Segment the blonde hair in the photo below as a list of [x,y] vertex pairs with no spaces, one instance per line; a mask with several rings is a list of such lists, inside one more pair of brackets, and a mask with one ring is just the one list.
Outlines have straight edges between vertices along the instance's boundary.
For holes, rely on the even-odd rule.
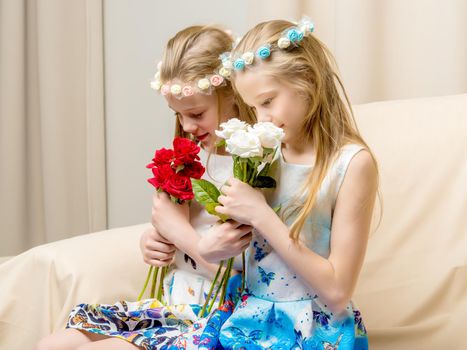
[[[221,63],[219,56],[223,53],[231,50],[233,43],[233,38],[223,29],[219,27],[208,25],[210,26],[191,26],[182,30],[169,40],[164,51],[160,73],[160,77],[162,81],[169,81],[176,78],[186,82],[195,81],[208,75],[214,73]],[[218,123],[220,123],[222,102],[232,98],[235,107],[238,114],[238,118],[252,124],[256,119],[253,112],[239,97],[232,88],[230,81],[227,81],[226,85],[221,87],[216,88],[214,92],[217,96],[218,108]],[[177,117],[175,128],[175,136],[191,137],[184,131]]]
[[[265,60],[254,58],[261,61],[261,72],[271,76],[297,90],[308,102],[308,109],[303,122],[303,134],[298,136],[305,141],[311,140],[315,151],[315,161],[313,169],[308,176],[302,189],[299,193],[309,193],[303,204],[297,198],[295,207],[292,211],[298,214],[290,229],[290,236],[294,241],[298,240],[301,231],[316,202],[318,191],[327,173],[342,147],[347,144],[354,143],[364,146],[370,153],[377,169],[377,163],[373,154],[361,136],[355,122],[352,109],[347,95],[337,72],[336,64],[332,55],[325,45],[313,35],[306,35],[296,48],[292,45],[286,49],[279,49],[276,44],[278,40],[286,30],[295,26],[291,22],[280,20],[273,20],[258,24],[245,35],[232,53],[233,58],[245,52],[255,52],[261,46],[265,44],[271,44],[271,56]],[[235,85],[235,75],[233,81]]]

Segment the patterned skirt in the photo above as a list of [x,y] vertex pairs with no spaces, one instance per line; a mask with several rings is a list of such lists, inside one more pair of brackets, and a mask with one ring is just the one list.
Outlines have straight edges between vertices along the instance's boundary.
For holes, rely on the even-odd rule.
[[154,299],[148,299],[136,302],[122,301],[110,305],[100,304],[79,304],[71,311],[66,327],[122,339],[148,350],[160,349],[164,350],[181,349],[223,349],[218,343],[220,329],[231,314],[240,295],[241,275],[236,275],[230,278],[224,304],[205,317],[197,317],[202,306],[198,304],[183,304],[166,306]]

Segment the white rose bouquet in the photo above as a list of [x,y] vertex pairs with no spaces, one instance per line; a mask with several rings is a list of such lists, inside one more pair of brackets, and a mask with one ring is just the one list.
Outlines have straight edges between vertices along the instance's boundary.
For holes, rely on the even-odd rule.
[[[220,124],[221,130],[216,130],[216,135],[222,139],[217,146],[225,146],[226,150],[232,155],[234,163],[233,168],[234,177],[254,187],[261,188],[273,188],[276,184],[275,180],[267,174],[284,135],[284,131],[270,122],[260,122],[252,126],[233,117],[227,122]],[[214,208],[219,205],[218,200],[220,192],[213,184],[206,180],[200,179],[192,179],[192,183],[196,201],[203,205],[209,213],[218,216],[223,222],[230,218],[216,212]],[[199,317],[203,316],[209,303],[208,314],[222,289],[219,305],[223,304],[227,285],[233,265],[234,258],[229,258],[225,269],[213,297],[213,292],[223,268],[224,261],[221,262],[204,305],[200,312]],[[242,286],[243,291],[245,280],[244,272],[245,268],[245,254],[243,251],[242,256],[243,263]]]

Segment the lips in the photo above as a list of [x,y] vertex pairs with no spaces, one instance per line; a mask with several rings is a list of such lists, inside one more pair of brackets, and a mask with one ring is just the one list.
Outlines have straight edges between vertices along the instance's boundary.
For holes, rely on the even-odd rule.
[[197,136],[194,137],[199,141],[202,141],[206,139],[208,137],[209,133],[207,133]]

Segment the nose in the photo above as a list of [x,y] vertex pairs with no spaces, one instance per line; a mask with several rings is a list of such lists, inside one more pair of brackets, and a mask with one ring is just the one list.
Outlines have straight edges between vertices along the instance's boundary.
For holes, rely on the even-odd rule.
[[257,117],[258,122],[272,122],[272,117],[266,112],[268,111],[257,111],[256,115]]
[[195,121],[191,120],[188,118],[183,117],[181,121],[182,127],[184,131],[188,133],[193,134],[195,133],[197,129],[197,125]]

